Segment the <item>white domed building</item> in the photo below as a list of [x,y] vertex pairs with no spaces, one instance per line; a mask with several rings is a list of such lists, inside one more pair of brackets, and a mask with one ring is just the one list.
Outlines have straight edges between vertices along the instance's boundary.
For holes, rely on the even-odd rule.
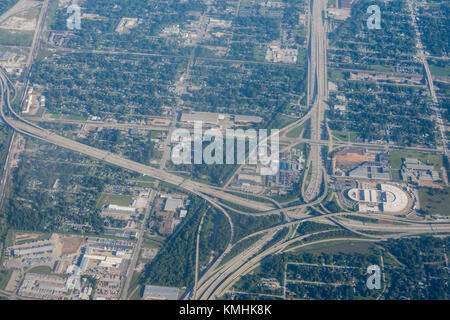
[[374,212],[395,213],[399,213],[403,211],[408,207],[409,201],[407,193],[399,187],[387,184],[379,184],[377,187],[372,189],[368,188],[361,189],[355,188],[348,190],[347,195],[351,200],[358,202],[358,211],[363,212]]

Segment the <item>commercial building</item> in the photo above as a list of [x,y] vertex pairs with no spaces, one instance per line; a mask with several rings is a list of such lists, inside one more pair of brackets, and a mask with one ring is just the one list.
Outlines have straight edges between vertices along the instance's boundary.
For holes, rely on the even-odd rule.
[[130,242],[107,239],[93,238],[89,237],[88,239],[87,237],[86,243],[87,247],[100,249],[112,251],[123,251],[127,252],[132,250],[133,246]]
[[258,175],[243,174],[239,174],[238,176],[238,180],[240,181],[249,182],[260,184],[262,184],[262,176]]
[[146,285],[144,289],[143,298],[143,299],[158,300],[177,300],[181,291],[178,288],[174,287],[154,286],[150,285]]
[[116,219],[127,220],[131,218],[136,215],[136,208],[131,207],[127,207],[110,204],[101,211],[101,215],[111,217]]
[[387,162],[366,162],[348,172],[348,176],[355,178],[368,179],[386,180],[390,180],[390,171],[389,166]]
[[386,180],[390,180],[391,178],[389,163],[389,156],[387,152],[383,153],[376,154],[370,154],[365,151],[364,150],[363,155],[368,155],[375,160],[370,161],[366,161],[360,164],[348,172],[348,176],[355,178],[366,179]]
[[14,246],[9,248],[10,252],[11,255],[16,256],[21,256],[35,254],[51,253],[55,248],[55,246],[52,242],[48,241],[39,241],[20,246]]
[[183,202],[182,199],[171,198],[167,198],[165,204],[164,211],[174,211],[183,206]]
[[298,49],[282,49],[280,46],[274,45],[268,47],[266,53],[266,58],[265,56],[266,61],[277,63],[281,62],[282,63],[297,63],[298,53]]
[[192,123],[196,121],[202,121],[203,123],[212,124],[218,124],[220,119],[224,120],[224,115],[221,115],[217,113],[201,112],[195,112],[193,113],[183,113],[180,120],[183,122],[187,122]]
[[438,171],[434,170],[434,165],[429,165],[423,164],[420,160],[411,158],[405,158],[402,165],[401,174],[403,180],[406,181],[410,180],[414,182],[436,182],[441,181],[441,179]]
[[26,273],[22,282],[21,283],[18,291],[18,295],[25,297],[50,300],[62,300],[66,296],[67,290],[66,283],[66,279],[62,277],[51,275],[40,274],[32,273]]
[[263,118],[258,116],[239,115],[234,115],[234,119],[235,123],[259,123],[263,121]]
[[406,192],[399,187],[387,184],[378,184],[376,189],[368,188],[353,188],[347,191],[347,194],[350,199],[358,202],[358,211],[363,212],[377,212],[396,213],[401,212],[407,208],[409,200]]
[[105,228],[104,234],[110,236],[120,237],[122,238],[133,239],[137,237],[137,232],[133,230],[127,230],[111,228]]

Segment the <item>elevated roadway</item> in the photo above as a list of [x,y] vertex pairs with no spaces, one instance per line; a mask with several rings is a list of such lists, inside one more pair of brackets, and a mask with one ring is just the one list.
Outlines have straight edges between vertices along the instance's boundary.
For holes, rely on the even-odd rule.
[[[313,142],[321,142],[321,131],[324,120],[324,114],[325,100],[327,96],[326,43],[326,33],[323,20],[323,12],[326,7],[326,1],[322,0],[314,0],[311,5],[310,24],[308,79],[308,102],[312,107],[312,111],[310,121],[312,143],[308,159],[308,170],[311,170],[311,175],[305,174],[303,182],[302,191],[303,198],[307,203],[318,197],[322,183],[324,178],[321,154],[321,146]],[[309,183],[306,178],[310,178]]]

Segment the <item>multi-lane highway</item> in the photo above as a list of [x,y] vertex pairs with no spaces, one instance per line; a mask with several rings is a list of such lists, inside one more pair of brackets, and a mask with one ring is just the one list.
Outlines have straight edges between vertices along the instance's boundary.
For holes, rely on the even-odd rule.
[[[324,111],[325,101],[327,94],[326,44],[326,33],[323,20],[323,12],[327,2],[323,0],[314,0],[311,5],[310,22],[309,53],[308,76],[308,102],[312,109],[310,121],[311,131],[311,141],[321,142],[321,132],[324,116]],[[309,154],[307,170],[311,171],[311,175],[305,174],[304,177],[302,191],[303,198],[307,203],[313,200],[320,194],[320,188],[324,178],[321,154],[321,146],[318,144],[311,144],[311,149]]]
[[[341,218],[338,223],[333,218],[343,216],[363,216],[357,213],[342,212],[336,213],[325,214],[321,216],[309,216],[299,220],[290,222],[251,234],[246,237],[247,238],[263,233],[267,234],[254,244],[222,266],[216,268],[216,270],[201,278],[197,291],[197,297],[201,299],[214,299],[221,296],[238,280],[257,266],[261,260],[269,255],[280,251],[284,251],[289,246],[297,244],[303,246],[330,241],[343,240],[366,241],[379,241],[391,238],[398,238],[407,235],[415,235],[431,233],[448,233],[450,230],[450,223],[446,222],[436,222],[431,224],[412,220],[379,214],[370,215],[370,217],[378,221],[390,221],[398,223],[364,223],[346,218]],[[330,219],[333,223],[348,230],[356,230],[355,237],[348,237],[340,239],[333,238],[321,240],[305,244],[300,241],[309,236],[316,234],[326,233],[328,231],[317,232],[282,240],[277,242],[262,251],[264,244],[268,242],[276,232],[286,227],[297,226],[303,222],[308,221],[326,222],[326,219]],[[364,233],[365,229],[372,232],[382,232],[377,235],[369,233]]]
[[[308,104],[311,108],[306,116],[283,129],[288,131],[309,119],[311,126],[311,139],[298,139],[311,145],[308,161],[308,168],[310,175],[306,174],[301,195],[307,203],[283,209],[277,202],[265,202],[248,199],[235,193],[231,194],[224,188],[213,187],[169,173],[164,170],[165,164],[169,157],[168,147],[159,169],[141,164],[104,150],[98,149],[58,135],[22,118],[10,106],[10,93],[14,86],[0,69],[1,98],[0,103],[1,115],[5,122],[17,132],[91,157],[130,170],[134,171],[177,186],[204,199],[226,216],[231,228],[231,240],[224,252],[200,274],[198,264],[200,235],[204,215],[199,226],[196,239],[196,251],[195,282],[187,298],[213,299],[221,296],[240,278],[254,268],[264,258],[271,254],[284,250],[290,245],[299,244],[301,240],[310,235],[295,236],[295,228],[303,222],[310,220],[332,224],[355,233],[355,237],[365,237],[365,241],[376,241],[407,234],[438,233],[450,232],[450,223],[436,223],[432,224],[379,214],[374,219],[396,222],[402,222],[395,224],[372,224],[364,223],[340,216],[359,216],[359,214],[346,212],[333,213],[314,207],[315,211],[324,214],[316,216],[306,214],[305,210],[321,203],[327,195],[326,175],[322,164],[321,149],[323,145],[329,145],[329,141],[322,139],[321,131],[324,123],[324,112],[327,95],[326,29],[324,25],[323,14],[326,4],[326,0],[312,0],[309,21]],[[282,224],[252,233],[232,245],[234,234],[233,222],[224,207],[239,213],[247,214],[220,202],[221,201],[249,208],[262,214],[285,214],[287,218]],[[121,298],[125,300],[135,267],[147,220],[151,209],[146,212],[144,223],[140,226],[138,241],[134,252]],[[31,67],[41,37],[48,0],[45,0],[42,10],[28,63]],[[222,261],[237,243],[261,234],[261,238],[242,252],[224,263]],[[268,245],[283,228],[288,228],[288,235]],[[176,120],[175,115],[169,130],[169,139],[171,131],[175,128]],[[149,198],[151,203],[156,193],[152,192]],[[296,213],[295,219],[289,214]],[[432,93],[432,80],[429,80]],[[323,181],[325,188],[321,190]],[[321,240],[317,243],[330,240]],[[326,233],[322,231],[315,234]]]
[[[2,91],[6,92],[5,99],[2,99],[2,117],[12,128],[19,132],[39,139],[92,157],[118,166],[126,169],[131,170],[180,187],[181,188],[199,195],[206,194],[216,198],[230,202],[259,211],[266,211],[274,208],[272,205],[265,202],[259,202],[239,197],[224,191],[219,188],[215,188],[208,185],[197,182],[166,172],[166,171],[141,164],[111,153],[107,151],[91,147],[75,141],[55,134],[28,121],[20,117],[11,107],[9,103],[9,88],[6,76],[0,71],[2,87]],[[5,104],[15,118],[4,115],[3,104]]]

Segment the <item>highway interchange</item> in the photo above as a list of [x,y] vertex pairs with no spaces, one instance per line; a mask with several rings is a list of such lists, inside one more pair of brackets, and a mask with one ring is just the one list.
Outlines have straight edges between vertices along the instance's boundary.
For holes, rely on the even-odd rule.
[[[243,276],[258,266],[262,259],[274,253],[296,249],[291,245],[305,246],[299,242],[312,234],[297,236],[295,230],[304,221],[315,221],[332,224],[355,233],[355,237],[341,240],[368,241],[379,241],[408,235],[449,233],[450,223],[438,220],[431,223],[415,220],[378,214],[362,214],[351,212],[331,213],[319,205],[328,194],[327,177],[322,163],[321,150],[323,146],[328,146],[331,142],[322,138],[322,130],[324,126],[324,113],[327,90],[326,33],[323,18],[323,11],[326,7],[326,0],[313,0],[311,6],[309,28],[310,32],[308,66],[308,102],[311,108],[305,117],[282,129],[284,133],[307,120],[311,120],[311,139],[298,139],[297,143],[303,142],[310,143],[311,149],[307,163],[311,174],[309,183],[305,180],[303,184],[302,195],[306,203],[286,208],[275,201],[270,202],[253,200],[227,192],[227,183],[224,188],[214,187],[178,176],[165,171],[165,162],[159,169],[141,164],[112,153],[89,146],[58,135],[23,118],[12,109],[10,100],[17,93],[13,84],[1,69],[0,74],[1,98],[0,102],[1,118],[18,133],[44,141],[91,157],[174,185],[190,193],[200,197],[226,216],[231,228],[231,240],[224,252],[207,266],[203,273],[199,272],[198,260],[201,223],[196,238],[196,262],[195,283],[184,295],[185,299],[215,299],[221,297]],[[243,214],[252,214],[229,207],[223,201],[254,210],[254,215],[280,214],[285,218],[281,224],[253,233],[238,241],[234,241],[233,222],[226,210],[230,210]],[[46,0],[39,21],[28,62],[28,67],[32,66],[42,34],[48,2]],[[241,253],[222,263],[224,258],[237,243],[258,235],[263,236]],[[396,222],[391,224],[363,223],[342,216],[367,216],[377,220]],[[130,282],[135,267],[130,267],[127,274],[127,282],[121,298],[126,299]],[[288,229],[287,235],[276,241],[272,241],[270,246],[265,246],[284,228]],[[145,222],[139,230],[139,240],[142,244]],[[132,265],[135,265],[138,253],[134,252]],[[337,239],[315,241],[311,243],[321,243]],[[146,212],[145,220],[147,220],[151,209]],[[6,177],[2,177],[2,189],[4,184]],[[308,214],[312,209],[317,215]],[[153,191],[150,197],[152,203],[154,196]]]

